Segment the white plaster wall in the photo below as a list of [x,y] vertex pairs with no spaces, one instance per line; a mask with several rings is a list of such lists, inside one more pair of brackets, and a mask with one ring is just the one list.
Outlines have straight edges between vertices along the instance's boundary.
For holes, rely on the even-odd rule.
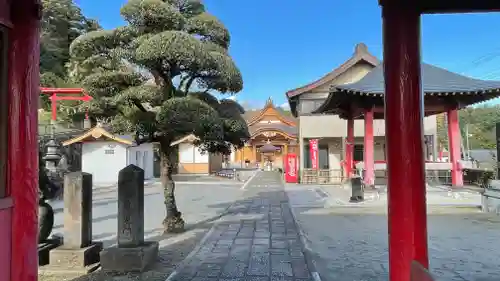
[[193,146],[194,154],[194,163],[209,163],[209,153],[205,152],[200,152],[200,151],[197,147]]
[[[314,138],[337,137],[347,137],[347,120],[342,119],[337,115],[305,115],[300,117],[300,122],[299,133],[302,138]],[[429,116],[424,118],[423,122],[425,135],[437,135],[437,127],[436,116]],[[384,120],[375,119],[374,122],[374,136],[385,136],[385,124]],[[354,130],[354,134],[356,137],[360,137],[364,136],[364,120],[355,120]]]
[[341,139],[337,140],[335,139],[331,139],[328,144],[329,160],[329,165],[330,169],[337,170],[341,169],[341,163],[343,156],[342,157],[342,152]]
[[151,143],[145,143],[138,146],[132,146],[128,148],[128,160],[127,165],[133,164],[143,169],[144,173],[145,179],[152,179],[154,176],[154,145]]
[[[127,165],[127,146],[115,142],[98,141],[94,142],[83,143],[82,148],[82,171],[93,175],[93,184],[115,184],[118,180],[118,172]],[[113,151],[113,154],[106,154],[106,151],[110,152]]]
[[182,163],[194,163],[194,157],[193,146],[190,144],[186,143],[182,143],[180,144],[179,145],[179,162]]
[[192,163],[205,164],[209,163],[209,153],[204,152],[204,153],[200,152],[198,148],[194,145],[189,143],[183,143],[179,144],[179,162],[182,163]]

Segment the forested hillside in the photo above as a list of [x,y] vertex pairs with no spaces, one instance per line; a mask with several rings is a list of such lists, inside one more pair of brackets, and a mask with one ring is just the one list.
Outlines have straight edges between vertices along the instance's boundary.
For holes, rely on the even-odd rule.
[[[463,139],[466,144],[466,131],[468,130],[470,146],[471,149],[491,149],[496,147],[495,123],[500,122],[500,106],[484,106],[480,107],[472,107],[464,109],[459,112],[460,125]],[[438,117],[438,138],[441,145],[447,148],[447,130],[445,114]]]

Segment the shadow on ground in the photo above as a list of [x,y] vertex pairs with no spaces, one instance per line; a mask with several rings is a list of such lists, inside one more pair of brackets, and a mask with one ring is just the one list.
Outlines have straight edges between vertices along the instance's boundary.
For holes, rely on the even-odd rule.
[[[371,281],[388,280],[388,265],[387,218],[383,210],[379,209],[345,207],[333,208],[291,206],[300,227],[303,231],[309,248],[322,280],[335,281],[369,280]],[[500,281],[500,268],[498,264],[500,253],[500,217],[483,214],[471,209],[455,214],[442,213],[428,216],[429,250],[432,273],[441,281]],[[250,188],[242,199],[234,201],[231,208],[221,214],[187,227],[187,231],[181,234],[152,236],[146,240],[160,241],[160,256],[157,262],[149,271],[138,274],[133,273],[119,276],[105,274],[99,271],[80,277],[42,276],[39,281],[130,281],[134,280],[153,281],[165,281],[169,275],[190,253],[214,224],[220,221],[239,221],[252,219],[245,216],[249,214],[244,212],[245,206],[250,200],[274,197],[278,191],[269,191],[253,192]],[[208,206],[210,208],[227,207],[227,202]],[[156,228],[145,235],[147,236],[162,231]],[[105,244],[115,242],[104,240]]]

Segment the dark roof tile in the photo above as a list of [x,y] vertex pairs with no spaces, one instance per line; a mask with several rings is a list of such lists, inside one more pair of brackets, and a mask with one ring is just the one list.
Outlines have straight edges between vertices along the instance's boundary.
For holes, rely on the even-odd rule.
[[[451,72],[445,69],[424,63],[422,65],[422,82],[423,90],[425,94],[441,93],[460,92],[474,93],[486,90],[496,90],[500,89],[500,81],[492,81],[476,79]],[[363,78],[357,82],[343,85],[339,85],[332,87],[332,92],[352,91],[357,92],[373,94],[384,94],[385,90],[384,81],[384,73],[383,64],[380,64]]]

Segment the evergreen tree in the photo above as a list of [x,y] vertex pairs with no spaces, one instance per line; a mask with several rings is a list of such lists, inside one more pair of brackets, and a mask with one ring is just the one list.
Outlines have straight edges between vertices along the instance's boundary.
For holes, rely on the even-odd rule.
[[[70,80],[67,66],[70,60],[69,48],[72,41],[82,34],[94,30],[100,29],[99,24],[94,20],[85,17],[72,0],[43,0],[43,14],[41,24],[40,57],[40,82],[42,86],[49,87],[71,87],[76,86],[74,82]],[[44,95],[42,98],[42,106],[48,109],[50,103],[48,96]]]
[[161,177],[164,190],[166,216],[163,222],[166,232],[178,232],[183,230],[184,222],[177,207],[174,194],[175,189],[172,174],[177,165],[178,149],[170,143],[192,133],[199,139],[195,142],[203,151],[228,154],[232,147],[241,147],[249,137],[247,125],[241,116],[244,111],[239,104],[231,100],[218,100],[209,92],[236,93],[244,87],[241,74],[228,53],[230,38],[229,32],[218,19],[206,12],[201,0],[130,0],[121,8],[121,14],[128,25],[111,30],[93,31],[78,37],[71,45],[72,73],[76,80],[80,80],[94,100],[88,104],[92,116],[110,119],[113,130],[121,132],[135,132],[137,142],[156,142],[160,144],[161,164]]

